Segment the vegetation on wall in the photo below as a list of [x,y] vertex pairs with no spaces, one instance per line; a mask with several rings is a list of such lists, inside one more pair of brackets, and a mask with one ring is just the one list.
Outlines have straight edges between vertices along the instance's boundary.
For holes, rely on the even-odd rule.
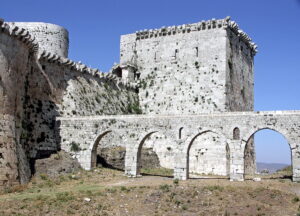
[[70,150],[74,152],[78,152],[82,150],[80,147],[80,144],[77,143],[73,141],[72,143],[71,141],[70,147],[71,145]]
[[140,107],[139,102],[134,102],[136,103],[132,103],[128,104],[127,111],[129,114],[142,114],[142,111]]

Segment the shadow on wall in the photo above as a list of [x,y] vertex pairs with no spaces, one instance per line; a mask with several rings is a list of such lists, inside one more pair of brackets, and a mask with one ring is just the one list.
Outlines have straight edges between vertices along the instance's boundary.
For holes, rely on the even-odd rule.
[[202,132],[198,134],[192,138],[189,144],[187,152],[187,174],[192,176],[192,177],[196,178],[202,175],[212,175],[225,176],[229,177],[230,167],[230,152],[229,147],[224,137],[214,132],[210,131],[205,131],[207,132]]
[[[99,167],[103,167],[120,170],[125,170],[125,162],[126,148],[121,146],[109,146],[112,142],[112,137],[118,137],[118,134],[111,133],[111,131],[106,131],[98,136],[92,150],[91,166],[92,168]],[[141,153],[141,159],[142,157],[141,163],[142,168],[151,169],[160,167],[159,160],[157,154],[153,150],[153,148],[142,148]],[[120,137],[120,141],[122,140]]]

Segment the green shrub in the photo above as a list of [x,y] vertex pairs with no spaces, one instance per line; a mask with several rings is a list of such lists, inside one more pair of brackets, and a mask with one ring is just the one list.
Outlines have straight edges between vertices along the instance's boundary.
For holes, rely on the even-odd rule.
[[76,199],[75,198],[72,193],[66,192],[61,192],[56,194],[56,199],[61,202],[66,202],[72,200]]
[[71,145],[70,143],[71,147],[70,150],[74,152],[78,152],[81,151],[80,145],[77,143],[73,141],[72,143],[71,141]]
[[182,202],[178,200],[174,200],[175,205],[179,206],[181,203]]
[[177,185],[179,184],[179,179],[174,179],[173,182],[176,186]]
[[129,192],[130,190],[130,189],[124,186],[121,186],[120,190],[124,192]]
[[212,185],[214,186],[207,186],[203,188],[206,189],[210,191],[215,191],[215,190],[219,191],[223,191],[224,188],[222,186],[216,185]]
[[164,184],[159,186],[160,190],[162,190],[164,192],[169,192],[170,190],[170,188],[171,186],[167,184]]
[[43,180],[47,180],[48,178],[47,174],[42,173],[41,175],[40,173],[40,178]]
[[107,188],[106,191],[110,193],[114,193],[118,190],[115,188]]
[[293,203],[299,202],[300,201],[299,197],[294,197],[292,200]]
[[142,114],[142,111],[140,107],[138,102],[137,102],[133,104],[128,104],[127,108],[127,112],[129,113],[136,114]]

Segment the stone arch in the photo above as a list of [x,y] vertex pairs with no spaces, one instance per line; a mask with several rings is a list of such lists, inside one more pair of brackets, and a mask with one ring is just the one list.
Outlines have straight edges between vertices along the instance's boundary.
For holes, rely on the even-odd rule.
[[97,149],[100,142],[103,137],[112,132],[113,131],[110,130],[106,131],[97,136],[97,137],[90,150],[91,150],[91,168],[95,168],[97,165]]
[[147,133],[139,143],[136,154],[137,159],[136,164],[137,162],[137,175],[138,175],[142,174],[140,173],[141,167],[141,154],[142,148],[145,142],[148,138],[155,133],[159,132],[157,131],[153,131],[148,133]]
[[[161,135],[166,138],[169,137],[164,134],[166,133],[160,133],[160,131],[158,131],[152,130],[138,135],[137,139],[131,139],[131,140],[126,146],[125,167],[125,175],[129,176],[130,177],[136,177],[141,175],[141,165],[142,149],[144,145],[146,145],[147,140],[155,134],[157,135],[156,139]],[[157,155],[159,160],[159,153],[154,150]],[[155,140],[154,142],[149,145],[153,144],[153,148],[155,145]],[[135,142],[135,145],[132,145],[132,142]],[[163,161],[159,161],[160,165],[162,165],[161,162]],[[163,148],[168,147],[163,145]]]
[[[225,140],[226,140],[226,138],[222,133],[218,133],[214,131],[210,130],[206,130],[201,132],[200,132],[193,136],[189,139],[188,139],[186,143],[187,143],[184,148],[184,153],[186,156],[186,162],[185,160],[186,166],[186,179],[190,178],[189,177],[190,167],[190,150],[195,140],[199,137],[203,135],[208,133],[212,133],[219,136]],[[225,147],[224,145],[224,149],[225,155],[223,156],[227,159],[229,159],[230,155],[230,148],[227,142],[226,143]],[[229,169],[229,167],[231,165],[228,165],[229,161],[228,160],[228,164],[227,161],[225,167]],[[229,170],[226,170],[226,175],[229,175]]]
[[[291,161],[292,171],[293,169],[293,159],[291,142],[289,139],[289,137],[286,131],[277,128],[265,126],[266,127],[260,127],[253,130],[249,131],[245,137],[247,137],[247,138],[242,140],[243,151],[244,159],[244,178],[246,173],[247,175],[247,165],[245,162],[246,155],[247,145],[251,144],[251,140],[253,143],[254,137],[254,136],[257,132],[265,130],[270,130],[275,132],[279,134],[284,137],[284,138],[287,142],[290,150],[291,157]],[[254,158],[254,163],[256,163],[255,155]],[[256,169],[256,164],[255,165],[255,171]],[[293,174],[294,176],[294,172],[293,170]]]
[[290,140],[288,131],[285,129],[273,127],[268,126],[265,126],[261,127],[255,128],[251,130],[248,130],[242,138],[242,146],[244,151],[245,147],[245,146],[250,138],[254,136],[254,134],[260,131],[267,129],[271,130],[280,134],[286,139],[291,149],[295,147],[291,145],[294,143]]

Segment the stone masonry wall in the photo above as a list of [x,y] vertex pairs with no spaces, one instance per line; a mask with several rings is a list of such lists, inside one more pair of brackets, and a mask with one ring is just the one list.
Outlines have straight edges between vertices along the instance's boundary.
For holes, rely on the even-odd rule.
[[[300,116],[300,111],[276,111],[272,112],[241,112],[221,113],[197,115],[151,116],[147,115],[133,116],[99,116],[83,117],[59,118],[60,126],[62,149],[73,153],[77,157],[84,168],[90,169],[91,165],[92,151],[97,139],[104,133],[109,134],[114,134],[115,139],[108,142],[117,143],[126,147],[127,171],[128,175],[137,168],[136,164],[137,160],[137,151],[144,142],[145,138],[153,134],[158,133],[164,136],[170,141],[159,147],[166,155],[171,149],[174,163],[171,165],[176,168],[174,175],[179,178],[184,179],[185,171],[188,170],[186,162],[188,155],[191,155],[194,142],[198,137],[203,136],[207,133],[213,132],[216,138],[223,137],[226,141],[223,145],[222,149],[228,149],[222,151],[226,159],[226,169],[221,172],[230,174],[232,180],[242,180],[244,175],[245,163],[244,164],[246,142],[258,131],[266,128],[277,131],[283,135],[287,140],[290,146],[292,155],[293,177],[295,181],[300,181],[300,162],[299,158],[300,150],[299,146]],[[76,152],[71,151],[71,142],[76,142],[81,150]],[[234,135],[234,128],[239,128],[239,132],[238,137]],[[179,140],[178,133],[181,128],[183,133]],[[105,145],[105,135],[100,141]],[[231,166],[227,166],[228,160]],[[160,156],[160,163],[163,158]]]
[[[0,19],[0,123],[2,128],[0,132],[0,171],[5,174],[0,177],[0,184],[9,185],[19,182],[27,182],[31,176],[30,161],[48,156],[61,148],[69,152],[73,144],[79,145],[80,152],[72,152],[88,167],[87,158],[81,158],[82,154],[89,154],[91,140],[85,139],[85,135],[74,134],[75,139],[69,137],[66,141],[65,131],[56,130],[56,118],[66,117],[137,114],[161,115],[180,115],[230,111],[251,110],[253,106],[253,57],[257,49],[247,35],[239,30],[235,23],[226,18],[222,20],[213,20],[174,27],[164,27],[158,30],[148,30],[121,37],[121,70],[124,65],[130,66],[126,73],[136,72],[140,75],[138,83],[125,81],[110,73],[106,74],[66,58],[68,54],[68,31],[62,27],[45,23],[4,23]],[[194,139],[190,151],[190,172],[224,175],[228,174],[228,162],[227,142],[221,134],[209,133]],[[157,130],[147,132],[148,126],[140,130],[141,134],[130,132],[128,141],[132,142],[149,132],[147,139],[143,140],[144,147],[152,149],[157,154],[161,166],[174,169],[174,158],[178,149],[173,143],[183,141],[191,135],[191,130],[183,126],[179,132],[178,124],[168,123],[158,117],[156,123],[151,122]],[[118,146],[128,147],[122,130],[139,127],[145,123],[135,122],[128,125],[125,120],[116,131],[104,131],[117,123],[116,119],[91,122],[92,130],[105,132],[102,139],[93,140],[93,149],[98,146],[110,148]],[[249,145],[249,165],[253,160],[253,145]],[[162,133],[160,124],[164,125],[163,130],[172,132]],[[86,123],[81,123],[76,129],[83,127]],[[127,79],[134,77],[128,74]],[[68,129],[64,125],[62,130]]]
[[239,29],[236,23],[227,19],[204,21],[197,23],[178,26],[164,27],[160,29],[140,31],[134,34],[122,35],[121,38],[120,65],[134,65],[137,69],[136,73],[140,74],[139,80],[140,86],[139,93],[140,103],[144,114],[189,114],[206,113],[224,111],[247,111],[253,109],[253,76],[252,65],[253,57],[256,52],[256,46],[246,34]]
[[[135,65],[140,76],[139,100],[144,114],[194,114],[231,111],[248,111],[253,110],[253,58],[257,49],[249,37],[239,29],[236,23],[227,18],[222,20],[215,20],[178,26],[166,27],[156,30],[146,30],[132,34],[121,36],[121,50],[120,65],[130,64]],[[192,147],[193,157],[190,157],[191,163],[190,169],[202,173],[225,174],[219,169],[215,167],[226,159],[225,148],[222,142],[208,141],[217,138],[208,134],[205,138],[199,137]],[[255,155],[253,143],[247,145],[249,156],[247,160],[249,171],[255,172]],[[219,161],[214,161],[210,154],[205,153],[207,149],[215,149],[214,155],[218,155]],[[196,168],[198,163],[205,163],[205,168]]]
[[253,64],[253,51],[248,47],[246,43],[239,38],[237,34],[230,29],[227,30],[226,53],[227,62],[226,65],[226,111],[252,111],[254,108],[254,87]]
[[76,68],[61,64],[43,57],[39,60],[43,73],[37,68],[31,72],[28,81],[28,93],[26,104],[26,122],[25,126],[28,130],[26,142],[28,145],[27,151],[31,158],[43,158],[60,149],[60,146],[56,139],[56,131],[54,130],[55,120],[57,116],[78,116],[101,115],[133,114],[139,112],[138,107],[138,101],[135,89],[117,82],[98,72],[102,77],[94,75],[90,73],[80,71]]
[[68,57],[69,42],[68,31],[64,28],[60,26],[54,24],[38,22],[11,22],[10,25],[17,26],[21,28],[23,28],[29,31],[30,35],[34,36],[35,37],[35,41],[39,44],[39,53],[41,53],[45,51],[64,57]]
[[[125,84],[114,76],[89,68],[83,64],[77,63],[65,58],[68,48],[68,42],[67,31],[55,25],[47,24],[5,23],[0,19],[0,99],[1,103],[0,110],[1,117],[0,158],[1,180],[0,185],[9,185],[28,182],[31,176],[31,167],[35,159],[46,157],[60,149],[60,145],[57,141],[57,131],[55,131],[55,121],[58,116],[92,115],[140,113],[135,85]],[[46,52],[45,49],[49,49],[52,53]],[[30,32],[20,26],[28,28]],[[37,37],[36,41],[31,33]],[[37,43],[42,46],[39,49]]]
[[189,33],[184,33],[172,35],[168,35],[164,37],[154,37],[141,40],[137,40],[135,34],[122,36],[121,39],[121,65],[133,61],[136,65],[140,74],[140,83],[139,96],[142,109],[144,114],[193,114],[225,110],[225,80],[226,38],[226,31],[223,29],[211,29],[204,31],[193,31]]
[[0,103],[0,120],[1,124],[0,147],[0,186],[8,186],[29,181],[26,173],[29,169],[29,165],[23,148],[23,144],[20,140],[23,132],[22,123],[24,118],[23,103],[25,99],[25,78],[30,70],[30,66],[36,50],[37,49],[37,45],[33,43],[32,37],[23,28],[23,30],[16,27],[12,27],[0,20]]
[[[253,61],[254,54],[252,49],[247,45],[247,41],[241,40],[236,25],[236,29],[227,29],[227,38],[226,47],[227,51],[226,80],[226,110],[231,111],[252,111],[254,108],[254,82]],[[254,174],[256,170],[255,155],[254,138],[253,136],[246,147],[246,158],[245,162],[246,166],[246,174]]]
[[204,174],[210,174],[221,175],[225,176],[228,174],[226,165],[227,160],[226,143],[226,138],[213,132],[208,132],[198,137],[194,140],[190,149],[189,158],[189,170],[191,173]]

